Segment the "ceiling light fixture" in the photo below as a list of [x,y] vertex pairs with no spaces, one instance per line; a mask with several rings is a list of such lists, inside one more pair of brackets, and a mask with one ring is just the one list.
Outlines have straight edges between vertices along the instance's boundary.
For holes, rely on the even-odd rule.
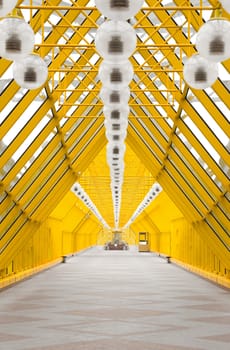
[[15,80],[18,84],[20,86],[23,88],[30,89],[36,89],[40,87],[46,82],[48,74],[48,71],[47,66],[43,59],[38,55],[34,53],[31,53],[22,60],[13,63],[13,76]]
[[230,33],[230,21],[226,19],[219,17],[221,18],[215,18],[208,21],[202,25],[197,34],[196,39],[196,48],[200,55],[210,61],[219,62],[226,60],[230,57],[230,39],[229,41]]
[[100,97],[104,105],[111,106],[123,105],[127,105],[130,98],[130,90],[128,86],[126,86],[120,90],[109,89],[106,87],[102,87],[101,91],[100,92]]
[[144,1],[142,0],[95,0],[96,7],[98,8],[103,15],[114,20],[126,20],[132,17],[139,11],[142,6]]
[[122,21],[106,21],[98,28],[95,39],[95,45],[97,50],[102,57],[107,60],[114,62],[122,61],[126,59],[131,56],[136,47],[137,40],[135,31],[133,27],[129,23]]
[[150,190],[149,191],[146,195],[143,200],[139,205],[132,216],[123,228],[125,229],[129,227],[134,221],[152,201],[159,195],[162,190],[162,188],[158,183],[154,183]]
[[110,168],[111,186],[114,214],[115,228],[118,228],[121,202],[121,193],[123,180],[124,166],[125,140],[127,133],[129,109],[128,105],[128,101],[130,97],[130,91],[128,86],[133,78],[134,73],[132,63],[128,60],[136,48],[137,38],[136,33],[134,29],[126,20],[136,14],[143,4],[143,0],[112,0],[104,1],[97,0],[96,5],[104,16],[112,20],[106,21],[101,25],[97,31],[95,39],[95,45],[98,52],[104,59],[99,68],[99,77],[102,83],[102,88],[100,96],[104,104],[103,110],[105,118],[105,135],[108,140],[107,149],[107,162]]
[[184,65],[183,72],[184,78],[188,85],[196,89],[204,89],[209,87],[215,82],[218,77],[218,65],[217,63],[208,61],[207,59],[197,54],[195,54],[188,59]]
[[99,70],[98,75],[103,85],[103,87],[106,87],[112,90],[122,90],[122,89],[127,87],[133,78],[134,73],[132,65],[128,59],[127,59],[120,63],[114,63],[106,61],[106,60],[102,62],[99,68]]
[[33,51],[34,43],[35,39],[33,30],[27,22],[22,18],[14,16],[4,18],[0,22],[0,56],[7,59],[16,61],[22,59],[26,56]]
[[87,206],[91,212],[95,215],[105,228],[110,229],[109,225],[106,222],[102,217],[95,205],[91,200],[90,198],[84,190],[79,183],[75,183],[71,188],[71,190],[83,203],[83,204]]

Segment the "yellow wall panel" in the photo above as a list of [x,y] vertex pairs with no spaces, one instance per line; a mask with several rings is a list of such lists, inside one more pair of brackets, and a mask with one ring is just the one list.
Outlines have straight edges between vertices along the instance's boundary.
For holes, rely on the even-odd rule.
[[[97,236],[101,228],[98,223],[97,220],[75,206],[69,208],[62,220],[54,217],[54,215],[48,218],[37,228],[33,230],[32,227],[36,227],[31,223],[28,239],[23,241],[14,252],[14,253],[10,260],[8,259],[5,265],[3,260],[0,269],[0,288],[8,285],[35,273],[56,263],[61,263],[63,255],[70,255],[97,244]],[[26,232],[27,227],[19,233],[23,236]],[[71,197],[67,196],[70,201],[67,201],[67,204],[72,202]],[[59,211],[55,211],[55,215],[60,215]],[[62,202],[63,208],[66,204]]]
[[165,193],[161,193],[151,205],[137,218],[132,227],[138,238],[138,232],[144,231],[148,231],[150,235],[150,247],[152,252],[159,253],[163,255],[170,256],[171,260],[182,266],[203,276],[213,280],[226,286],[230,286],[230,267],[229,256],[223,245],[218,246],[218,249],[215,249],[215,245],[211,243],[203,233],[201,228],[204,223],[198,223],[197,228],[186,220],[181,213]]

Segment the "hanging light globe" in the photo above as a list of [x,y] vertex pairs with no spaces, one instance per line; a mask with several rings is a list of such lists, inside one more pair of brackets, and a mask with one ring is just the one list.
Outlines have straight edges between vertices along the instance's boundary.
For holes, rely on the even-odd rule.
[[202,57],[204,57],[210,61],[219,62],[223,61],[230,58],[230,21],[222,18],[216,18],[208,21],[200,28],[197,34],[196,39],[196,46],[197,50]]
[[122,134],[124,130],[126,130],[128,126],[128,121],[127,119],[123,119],[119,121],[112,121],[105,119],[104,124],[107,131],[108,129],[108,132],[114,135],[119,135],[120,133]]
[[218,64],[214,62],[211,62],[197,54],[192,56],[191,56],[184,65],[183,73],[185,81],[193,88],[202,90],[209,87],[215,82],[218,77]]
[[[120,156],[115,161],[116,156],[113,156],[115,155],[107,152],[107,156],[108,164],[112,167],[117,167],[119,166]],[[111,141],[109,141],[108,144],[110,144],[110,147],[115,148],[121,149],[123,147],[124,143],[124,142],[115,143]]]
[[[121,182],[123,179],[123,174],[117,173],[119,174],[110,173],[112,174],[110,174],[112,179],[117,180],[119,180]],[[118,196],[118,193],[116,193],[116,190],[114,194],[117,196]]]
[[99,68],[98,76],[101,81],[103,85],[103,87],[105,87],[111,90],[120,90],[128,86],[131,81],[133,78],[134,73],[132,64],[128,59],[121,63],[113,63],[105,61],[102,62]]
[[[113,178],[112,176],[112,181],[113,179],[115,183],[116,181],[120,183],[124,182],[123,181],[123,175],[122,177],[118,177],[114,176]],[[113,192],[113,196],[115,200],[119,200],[119,198],[121,195],[122,194],[114,193]]]
[[100,92],[100,97],[104,105],[111,106],[116,107],[114,106],[121,105],[127,105],[130,97],[130,90],[128,86],[127,86],[120,90],[111,90],[103,86]]
[[32,51],[34,46],[34,33],[32,29],[28,23],[22,18],[16,17],[6,17],[0,21],[0,56],[7,59],[16,61],[22,59]]
[[106,130],[105,135],[107,139],[109,142],[118,143],[122,142],[123,143],[127,136],[127,130],[125,129],[123,130],[118,134],[115,133],[115,134],[110,130]]
[[128,23],[124,21],[106,21],[98,28],[95,39],[95,45],[97,50],[101,56],[107,60],[111,60],[116,62],[118,61],[122,61],[130,57],[134,51],[136,47],[137,42],[137,38],[136,33],[133,27]]
[[0,17],[4,17],[5,16],[14,9],[18,1],[19,0],[0,0]]
[[116,179],[112,179],[111,181],[111,185],[114,186],[119,186],[121,189],[123,182],[123,178],[122,181],[120,181]]
[[128,105],[127,104],[125,105],[119,105],[115,107],[109,106],[104,105],[103,111],[105,118],[111,122],[118,121],[118,122],[124,119],[127,119],[129,115],[130,109]]
[[[120,173],[124,173],[124,166],[125,168],[124,161],[124,156],[118,159],[114,160],[112,155],[112,157],[111,158],[109,154],[107,154],[107,161],[110,168],[110,172],[114,174],[119,172]],[[124,155],[124,153],[122,154]]]
[[144,0],[95,0],[95,2],[96,6],[99,10],[104,16],[114,20],[126,20],[132,17],[140,10],[143,5]]
[[117,167],[110,167],[110,171],[112,175],[113,174],[115,176],[119,176],[123,175],[124,171],[125,170],[119,167],[115,168]]
[[111,165],[110,169],[113,174],[118,174],[118,175],[123,173],[124,171],[124,160],[120,160],[115,166],[115,164],[111,164]]
[[107,157],[107,159],[114,158],[114,159],[117,158],[118,160],[121,159],[124,155],[126,148],[125,144],[123,143],[118,146],[119,145],[115,145],[112,143],[108,143],[106,147]]
[[230,1],[228,0],[220,0],[221,3],[226,12],[229,12],[230,14]]
[[115,166],[119,166],[119,164],[121,164],[123,160],[123,158],[119,160],[117,165],[113,165],[113,164],[115,161],[111,159],[109,155],[107,155],[107,162],[112,172],[112,167]]
[[123,158],[121,159],[117,159],[119,160],[114,161],[113,156],[112,156],[109,154],[107,154],[107,162],[110,168],[111,172],[115,169],[122,169],[120,170],[124,171],[124,162]]
[[44,61],[39,55],[35,54],[32,53],[25,57],[24,59],[14,63],[13,66],[13,76],[15,80],[18,84],[20,86],[23,88],[30,89],[36,89],[40,87],[46,82],[48,75],[48,69]]
[[76,183],[71,187],[71,191],[77,194],[78,190],[79,192],[79,187],[77,183]]
[[110,187],[110,188],[112,192],[118,191],[118,194],[121,190],[121,186],[114,184],[111,180]]
[[115,172],[118,171],[121,173],[125,172],[124,171],[124,161],[119,161],[117,165],[115,166],[116,165],[111,165],[111,171]]

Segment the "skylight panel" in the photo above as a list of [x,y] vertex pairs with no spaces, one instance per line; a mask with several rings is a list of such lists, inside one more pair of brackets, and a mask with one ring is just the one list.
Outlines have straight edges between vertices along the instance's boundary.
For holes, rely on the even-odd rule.
[[90,57],[89,61],[92,65],[93,66],[97,63],[100,58],[100,56],[99,55],[95,53],[94,55]]
[[[204,121],[208,126],[223,145],[226,145],[229,139],[228,135],[226,133],[214,119],[209,112],[201,102],[197,101],[192,101],[192,106],[196,109],[199,114],[199,117],[204,120]],[[226,111],[226,116],[230,121],[229,109],[227,113],[227,107],[224,108],[224,105],[222,101],[215,101],[215,95],[211,96],[210,97],[211,93],[212,90],[210,89],[209,97],[214,100],[214,101],[216,105],[221,107],[222,109]],[[186,118],[187,122],[190,119]],[[192,91],[190,97],[191,99],[192,93]],[[190,124],[193,125],[195,124]]]
[[15,162],[17,161],[26,150],[32,143],[41,131],[47,124],[50,120],[50,118],[46,117],[44,117],[38,124],[30,134],[20,146],[17,150],[12,157]]
[[[32,119],[34,114],[44,102],[44,101],[45,100],[37,98],[39,99],[33,101],[24,111],[12,127],[6,134],[3,139],[3,142],[7,145],[9,145],[23,128],[29,121],[31,119]],[[10,111],[11,111],[10,106],[12,107],[16,105],[16,102],[15,104],[9,103],[5,109],[9,115]]]
[[214,160],[218,163],[220,156],[216,151],[215,149],[206,138],[200,130],[191,119],[190,117],[186,117],[184,120],[185,123],[193,133],[203,146],[206,151],[211,155]]

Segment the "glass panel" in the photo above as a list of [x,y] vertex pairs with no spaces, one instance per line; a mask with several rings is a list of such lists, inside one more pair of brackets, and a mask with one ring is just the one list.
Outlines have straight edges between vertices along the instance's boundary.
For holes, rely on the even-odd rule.
[[[228,72],[222,64],[220,64],[219,67],[219,77],[221,80],[226,89],[230,92],[230,75],[229,70]],[[229,113],[222,113],[227,116],[228,116],[229,119]],[[220,98],[220,103],[221,101],[221,96]],[[215,92],[218,93],[218,92],[219,91]]]
[[[37,95],[37,96],[32,103],[28,106],[27,107],[12,127],[6,134],[3,138],[3,142],[7,147],[15,138],[25,126],[33,117],[34,115],[38,110],[44,102],[44,97],[46,97],[47,96],[44,89],[42,97],[41,94]],[[11,104],[10,104],[6,106],[5,110],[6,110],[8,115],[10,114],[11,110]]]
[[[206,172],[213,181],[221,190],[225,191],[222,184],[217,178],[216,176],[205,161],[199,154],[179,129],[178,127],[176,130],[176,133],[181,140],[189,150],[191,153],[198,161],[201,166]],[[218,164],[219,155],[217,155],[217,162]],[[200,132],[198,129],[197,130]],[[196,133],[195,135],[197,136]]]
[[[91,122],[89,122],[86,126],[84,130],[84,132],[83,132],[77,137],[75,139],[71,146],[68,149],[68,154],[70,154],[81,140],[84,138],[87,133],[93,126],[95,122],[94,118],[93,120],[92,118]],[[89,143],[87,139],[87,144]],[[98,131],[94,132],[97,133],[97,132]],[[75,129],[76,131],[76,126]],[[84,147],[86,146],[85,144]]]
[[[171,146],[175,152],[183,162],[187,168],[188,169],[189,169],[191,173],[197,180],[206,191],[208,195],[212,198],[213,201],[215,201],[218,199],[210,190],[207,186],[206,184],[198,174],[196,170],[196,169],[193,168],[189,162],[184,156],[181,152],[175,145],[176,144],[172,144]],[[199,163],[197,163],[197,166],[199,166]],[[175,137],[177,137],[176,135]]]
[[46,147],[57,134],[57,131],[54,130],[53,132],[49,134],[49,135],[46,139],[36,151],[32,156],[25,164],[21,170],[20,170],[16,176],[12,181],[10,185],[10,190],[12,190],[19,181],[31,166],[39,156],[44,150]]
[[131,120],[129,123],[132,128],[132,130],[133,128],[140,139],[141,141],[157,160],[161,166],[163,164],[162,160],[157,156],[153,150],[148,144],[144,138],[141,134],[133,124]]
[[26,138],[24,142],[21,143],[21,145],[13,155],[13,159],[16,161],[21,157],[33,142],[40,133],[50,121],[50,118],[47,116],[41,120],[33,130],[30,135]]
[[[11,66],[1,75],[0,84],[0,96],[12,81],[12,68]],[[5,119],[4,115],[1,111],[0,118],[0,124]],[[1,110],[2,106],[0,106],[0,110]],[[1,59],[0,57],[0,61],[1,63]],[[6,114],[5,115],[6,117]]]
[[[209,207],[205,202],[195,187],[190,181],[190,179],[187,179],[184,172],[183,173],[183,169],[179,169],[177,165],[171,157],[169,154],[167,158],[174,167],[175,169],[183,179],[189,187],[194,193],[198,198],[203,205],[204,205],[206,209],[209,209]],[[167,163],[166,166],[167,168]]]
[[206,138],[200,130],[191,119],[188,115],[187,117],[184,118],[184,122],[196,137],[203,146],[205,150],[209,153],[214,160],[218,163],[219,159],[219,155],[216,151],[215,149]]
[[[35,188],[34,189],[33,196],[31,196],[27,202],[23,204],[23,209],[26,210],[31,203],[33,203],[34,200],[38,194],[47,184],[47,183],[52,177],[56,172],[57,170],[62,164],[65,160],[66,159],[64,155],[63,154],[63,158],[60,160],[58,162],[54,167],[53,169],[43,181],[38,184],[40,185]],[[34,206],[32,211],[28,213],[31,216],[41,204],[43,202],[44,198],[40,200],[39,205],[38,203],[35,208]],[[64,171],[64,173],[68,171],[66,168]],[[51,186],[49,186],[49,190],[51,190]],[[47,193],[43,196],[46,197]],[[33,204],[32,205],[33,207]]]
[[[197,100],[195,96],[192,92],[193,91],[189,90],[189,93],[186,99],[191,105],[190,101],[192,101],[192,107],[199,113],[199,117],[206,123],[208,129],[209,127],[215,135],[223,145],[226,145],[229,140],[229,139],[226,133],[218,124],[214,119],[212,116],[202,103]],[[219,100],[218,96],[216,95],[212,89],[208,89],[210,90],[208,95],[211,100],[213,100],[217,107],[221,106],[222,110],[226,112],[224,115],[223,113],[223,118],[226,116],[229,120],[230,121],[229,109],[227,114],[227,105],[226,107],[223,102]],[[188,125],[189,122],[192,129],[196,134],[197,127],[195,127],[195,124],[191,121],[189,117],[183,118]],[[205,136],[203,136],[198,140],[203,140]],[[212,152],[209,145],[210,152]]]
[[195,209],[198,214],[199,212],[200,217],[203,217],[203,215],[201,211],[200,210],[191,199],[187,194],[176,180],[172,173],[168,170],[170,169],[165,168],[165,171],[170,177],[173,181],[175,185],[179,188],[179,192],[184,194],[183,195],[188,199],[188,200],[194,208]]
[[[42,173],[44,169],[55,156],[62,148],[62,144],[60,143],[49,155],[46,159],[46,160],[42,165],[41,167],[37,169],[37,170],[28,180],[28,181],[25,186],[21,191],[17,193],[16,199],[19,200],[23,197],[24,193],[26,193],[27,190]],[[44,150],[45,152],[45,149]]]

